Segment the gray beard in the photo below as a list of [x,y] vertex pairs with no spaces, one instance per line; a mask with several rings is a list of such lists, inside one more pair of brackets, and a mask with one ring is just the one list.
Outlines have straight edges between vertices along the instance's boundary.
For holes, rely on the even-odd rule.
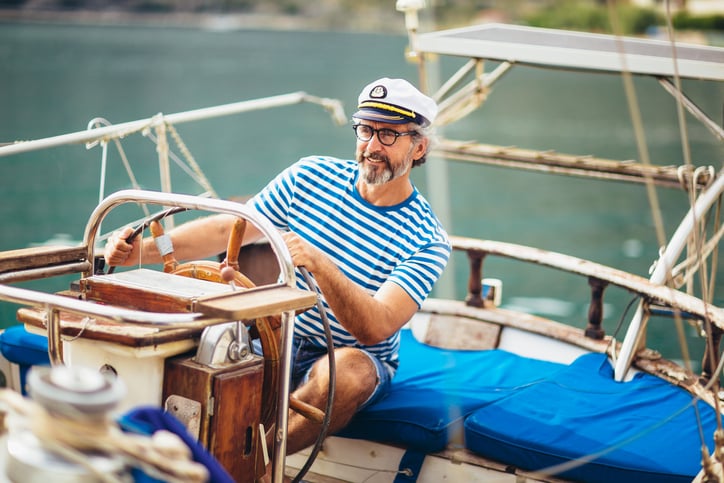
[[383,170],[376,169],[366,164],[362,163],[361,166],[361,177],[368,185],[381,185],[391,180],[393,176],[393,173],[388,164]]
[[360,173],[363,181],[370,185],[381,185],[393,180],[403,175],[407,170],[405,163],[400,164],[394,169],[392,168],[388,158],[384,156],[380,157],[372,156],[371,158],[379,161],[383,161],[385,165],[384,169],[380,170],[379,166],[373,167],[368,164],[364,163],[364,155],[358,160],[360,167]]

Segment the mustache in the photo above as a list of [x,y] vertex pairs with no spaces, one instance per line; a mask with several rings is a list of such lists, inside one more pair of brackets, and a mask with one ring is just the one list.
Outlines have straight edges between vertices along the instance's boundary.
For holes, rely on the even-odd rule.
[[380,162],[384,162],[389,168],[390,164],[390,160],[388,156],[382,153],[376,152],[370,153],[368,152],[361,153],[361,160],[367,159],[371,161]]

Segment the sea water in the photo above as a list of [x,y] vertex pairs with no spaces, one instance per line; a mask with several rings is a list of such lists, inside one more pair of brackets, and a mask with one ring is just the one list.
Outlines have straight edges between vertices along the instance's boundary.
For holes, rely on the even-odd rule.
[[[117,123],[181,111],[299,91],[343,101],[349,119],[361,87],[380,76],[404,77],[417,82],[417,66],[403,59],[407,40],[403,35],[305,31],[217,30],[157,26],[24,24],[0,23],[0,142],[32,139],[83,130],[94,117]],[[449,233],[535,246],[588,259],[645,276],[659,251],[649,196],[641,185],[576,179],[431,159],[429,165],[414,170],[415,185],[434,201],[439,192],[450,194],[439,210]],[[568,73],[516,65],[493,89],[484,106],[465,121],[443,129],[448,138],[617,159],[641,159],[621,78],[612,75]],[[307,154],[353,157],[355,139],[349,123],[339,127],[319,105],[302,104],[177,126],[177,130],[221,198],[254,193],[284,167]],[[114,145],[110,145],[104,192],[100,194],[101,148],[74,146],[0,158],[0,250],[22,248],[59,238],[80,241],[89,215],[102,195],[133,186]],[[490,259],[485,262],[485,276],[503,280],[503,306],[525,309],[581,327],[586,323],[589,289],[585,279],[505,260]],[[652,163],[681,165],[684,158],[674,102],[654,79],[636,79],[635,87],[645,130],[645,146]],[[142,188],[160,190],[159,169],[154,144],[139,134],[122,143],[131,167]],[[723,149],[711,134],[687,114],[686,129],[693,160],[720,168]],[[720,123],[724,88],[716,83],[684,81],[685,92],[706,112]],[[665,234],[670,237],[688,205],[685,193],[673,189],[657,189],[656,204],[663,214]],[[632,294],[611,287],[606,292],[604,329],[611,334],[631,317],[623,310]],[[464,254],[456,254],[435,295],[465,297],[467,264]],[[649,345],[676,359],[681,356],[671,320],[662,320],[649,327]],[[203,190],[172,163],[173,191],[196,194]],[[15,305],[0,304],[0,326],[13,325]],[[452,59],[433,64],[444,76],[460,66],[464,59]],[[51,289],[64,289],[73,277],[61,277]],[[48,282],[29,282],[19,286],[48,289]],[[700,347],[694,327],[687,329],[693,345]],[[713,296],[718,305],[724,300],[721,288]],[[446,173],[444,178],[426,176],[430,171]],[[715,268],[719,281],[724,275],[721,266]],[[113,229],[112,218],[103,227]]]

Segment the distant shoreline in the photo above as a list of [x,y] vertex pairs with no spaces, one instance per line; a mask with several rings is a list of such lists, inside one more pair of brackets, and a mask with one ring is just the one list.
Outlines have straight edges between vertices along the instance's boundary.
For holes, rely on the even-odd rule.
[[403,15],[393,11],[393,15],[370,14],[344,18],[337,16],[316,17],[297,15],[277,15],[253,13],[249,14],[229,13],[186,13],[180,12],[158,13],[141,13],[118,10],[37,10],[0,8],[0,22],[13,22],[79,25],[129,25],[155,27],[197,28],[220,31],[261,29],[313,31],[351,31],[365,33],[378,33],[406,35],[404,19]]
[[[350,16],[340,12],[317,16],[251,13],[136,12],[124,10],[90,10],[16,9],[0,7],[0,23],[22,23],[70,25],[128,26],[175,28],[191,28],[212,31],[259,30],[345,32],[407,36],[404,15],[392,9],[389,13],[373,9]],[[677,38],[680,42],[724,47],[724,34],[714,32],[692,31],[681,30],[677,32]],[[649,38],[666,39],[666,32],[661,30],[659,36],[655,35]],[[461,26],[459,25],[437,25],[436,30]],[[426,25],[425,13],[421,13],[420,24]],[[506,19],[495,18],[494,21],[501,21],[505,23]],[[482,16],[477,21],[485,21]]]

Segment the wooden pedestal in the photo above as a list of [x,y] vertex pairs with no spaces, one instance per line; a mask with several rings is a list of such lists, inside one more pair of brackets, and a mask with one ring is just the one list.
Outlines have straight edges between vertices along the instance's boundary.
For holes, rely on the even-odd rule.
[[257,356],[237,364],[221,368],[211,368],[197,364],[187,355],[166,360],[164,379],[163,398],[164,402],[172,395],[178,396],[200,403],[198,439],[221,464],[238,483],[254,482],[265,472],[262,454],[260,427],[263,372],[263,359]]

